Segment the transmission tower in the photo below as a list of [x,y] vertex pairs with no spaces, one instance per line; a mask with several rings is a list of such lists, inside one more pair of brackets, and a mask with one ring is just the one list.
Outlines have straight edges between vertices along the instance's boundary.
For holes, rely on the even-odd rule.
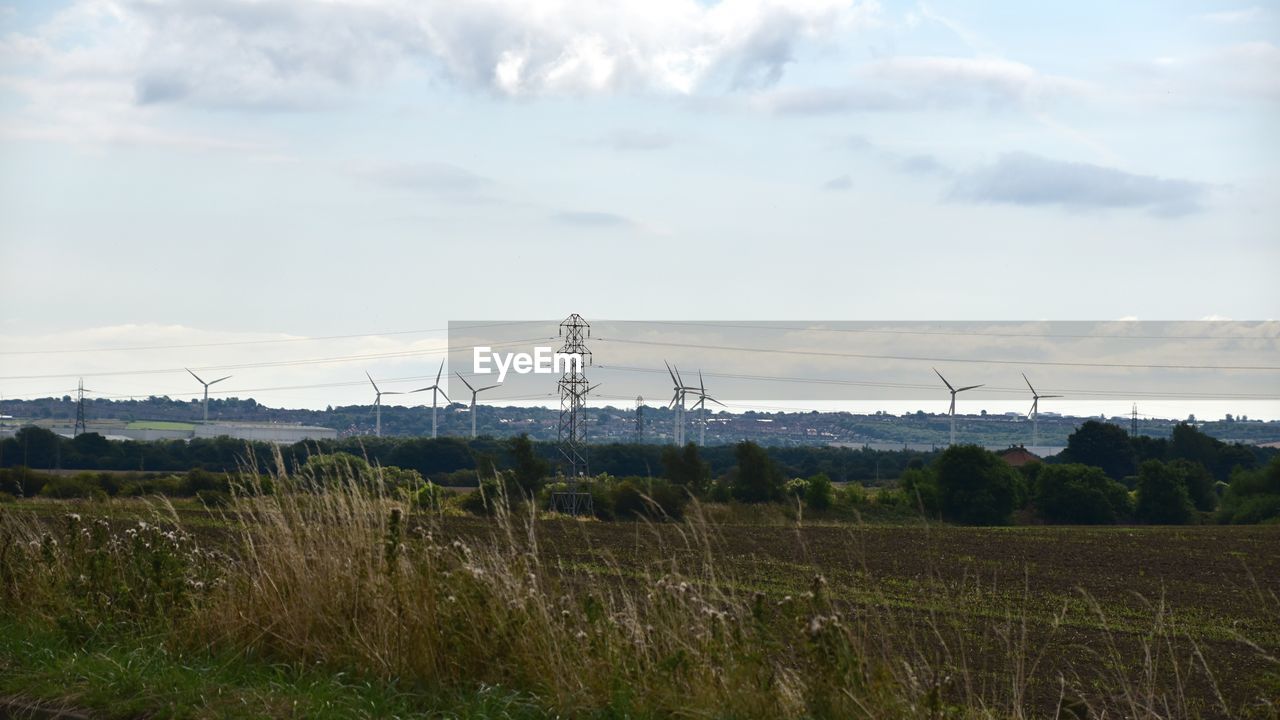
[[1131,415],[1130,432],[1130,437],[1137,437],[1138,433],[1138,411],[1136,403],[1132,407]]
[[80,434],[86,432],[86,422],[84,404],[84,394],[85,390],[82,377],[78,382],[76,419],[72,437],[76,437]]
[[558,430],[558,440],[562,466],[568,478],[568,491],[552,493],[552,510],[574,515],[593,513],[593,502],[590,493],[579,492],[579,477],[588,471],[585,453],[585,407],[587,395],[591,389],[584,372],[585,366],[591,365],[591,354],[585,342],[590,336],[590,326],[580,315],[573,313],[559,325],[559,334],[564,340],[560,353],[578,356],[580,362],[567,362],[558,384],[561,403]]
[[643,443],[644,439],[644,398],[638,395],[636,399],[635,424],[634,432],[636,433],[634,439],[636,443]]

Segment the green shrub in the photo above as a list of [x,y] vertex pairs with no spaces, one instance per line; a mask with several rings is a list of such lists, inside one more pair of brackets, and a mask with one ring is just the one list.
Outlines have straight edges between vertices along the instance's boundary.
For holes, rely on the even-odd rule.
[[805,504],[809,509],[817,511],[824,511],[830,508],[834,502],[835,491],[830,478],[824,473],[819,473],[807,479],[804,495]]
[[0,504],[9,503],[13,503],[17,501],[17,497],[8,492],[0,491]]
[[232,499],[228,492],[220,490],[198,490],[195,496],[204,506],[211,508],[221,508],[231,505]]
[[1218,520],[1223,523],[1250,524],[1280,520],[1280,456],[1276,456],[1266,467],[1253,470],[1238,469],[1233,472],[1231,482],[1222,497]]
[[631,481],[624,481],[613,487],[612,500],[613,514],[619,518],[631,518],[647,514],[647,502],[640,490]]
[[100,496],[105,498],[105,493],[92,482],[92,476],[84,473],[73,476],[55,476],[44,484],[40,492],[40,496],[58,499],[92,498]]

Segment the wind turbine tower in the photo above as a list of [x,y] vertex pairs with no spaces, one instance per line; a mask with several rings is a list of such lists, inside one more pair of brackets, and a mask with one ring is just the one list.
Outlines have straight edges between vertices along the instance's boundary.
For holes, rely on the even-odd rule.
[[955,442],[956,429],[955,422],[956,395],[960,392],[982,387],[982,384],[958,388],[954,388],[934,367],[935,372],[950,392],[950,405],[949,409],[950,423],[950,438],[949,445],[953,446]]
[[698,389],[692,387],[684,386],[677,368],[673,368],[670,364],[664,362],[667,366],[668,371],[673,383],[673,396],[667,408],[675,409],[675,416],[673,432],[673,441],[676,446],[683,446],[685,442],[685,406],[686,392]]
[[472,387],[460,373],[455,373],[471,392],[470,412],[471,418],[471,438],[477,438],[477,418],[476,414],[477,400],[477,395],[481,392],[498,387],[498,384],[483,387],[476,389]]
[[440,386],[440,382],[444,364],[444,360],[442,360],[437,375],[435,383],[431,386],[426,387],[411,391],[413,393],[421,392],[429,390],[432,391],[432,439],[437,438],[437,395],[443,395],[447,401],[451,402]]
[[381,401],[382,395],[404,394],[399,391],[381,391],[373,380],[370,374],[366,370],[366,375],[374,389],[376,394],[375,401],[375,437],[381,437],[381,423],[380,419]]
[[724,404],[707,394],[700,369],[699,369],[699,379],[698,398],[692,409],[699,410],[699,446],[705,446],[705,435],[707,423],[705,415],[706,413],[706,403],[708,400],[724,407]]
[[1024,380],[1033,394],[1033,402],[1028,415],[1032,422],[1032,446],[1038,446],[1038,401],[1043,398],[1059,398],[1064,396],[1056,395],[1040,395],[1031,384],[1024,372],[1023,374]]
[[204,381],[192,371],[188,368],[185,369],[203,386],[203,422],[207,424],[208,418],[208,398],[209,386],[230,378],[232,376],[225,376],[209,382]]

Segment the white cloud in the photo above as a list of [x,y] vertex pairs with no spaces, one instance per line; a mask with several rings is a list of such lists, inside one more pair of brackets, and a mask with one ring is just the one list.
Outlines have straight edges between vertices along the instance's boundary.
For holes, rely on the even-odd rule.
[[864,111],[908,111],[958,107],[968,105],[1038,107],[1059,99],[1086,95],[1094,91],[1087,83],[1069,78],[1042,73],[1023,63],[993,58],[906,56],[876,61],[857,69],[851,82],[841,86],[782,90],[763,93],[756,100],[756,105],[764,109],[786,114],[811,114]]
[[128,79],[140,104],[181,102],[201,106],[282,109],[323,106],[408,67],[423,67],[461,85],[509,95],[592,93],[625,90],[689,93],[714,80],[737,87],[775,83],[802,42],[821,39],[869,23],[877,11],[875,4],[858,0],[727,0],[708,6],[693,0],[636,0],[604,4],[575,0],[529,3],[522,0],[488,0],[481,2],[386,0],[307,2],[300,0],[181,0],[172,2],[80,0],[33,35],[11,34],[0,48],[6,67],[18,62],[44,64],[41,74],[65,77],[72,66],[101,68],[112,80]]
[[1204,52],[1182,56],[1171,56],[1123,64],[1118,67],[1119,85],[1126,97],[1159,104],[1210,106],[1255,101],[1280,102],[1280,47],[1264,40],[1223,46]]
[[1255,6],[1245,8],[1201,14],[1201,19],[1218,24],[1234,24],[1259,21],[1267,17],[1267,12],[1261,7]]
[[1112,168],[1083,163],[1061,162],[1026,153],[1010,153],[1000,157],[995,163],[960,175],[951,189],[951,198],[967,202],[1032,206],[1053,205],[1074,210],[1097,209],[1140,208],[1162,216],[1179,216],[1200,211],[1208,189],[1202,183],[1134,174]]

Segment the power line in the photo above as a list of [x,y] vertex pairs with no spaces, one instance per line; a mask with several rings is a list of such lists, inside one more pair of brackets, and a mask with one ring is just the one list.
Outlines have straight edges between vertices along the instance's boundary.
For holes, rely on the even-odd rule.
[[[1241,399],[1280,400],[1280,394],[1223,393],[1138,391],[1045,387],[1044,392],[1066,392],[1073,396],[1174,398],[1179,399]],[[938,384],[910,383],[899,383],[821,378],[723,373],[708,371],[703,373],[707,377],[793,383],[933,391],[938,389]],[[664,371],[660,369],[601,364],[596,366],[601,369],[662,375]],[[997,392],[1024,395],[1026,388],[993,386],[986,386],[982,389]]]
[[449,327],[412,330],[371,332],[341,335],[296,337],[292,338],[226,341],[203,343],[119,347],[109,347],[0,351],[0,355],[25,355],[64,354],[133,351],[142,351],[220,347],[307,342],[362,338],[425,334],[465,329],[479,329],[493,327],[528,324],[543,324],[547,321],[512,321],[467,325],[456,325]]
[[[874,334],[1002,337],[1013,338],[1095,339],[1144,340],[1210,340],[1214,341],[1233,340],[1263,340],[1280,341],[1280,336],[1271,337],[1192,335],[1117,335],[1095,334],[1039,333],[1003,333],[976,331],[910,330],[892,328],[872,328],[804,327],[769,324],[722,323],[691,321],[619,321],[619,324],[631,324],[706,327],[730,329],[751,329],[804,332],[829,332]],[[1127,324],[1132,321],[1112,321],[1116,324]],[[1192,321],[1197,322],[1218,322],[1214,321]]]
[[[388,353],[378,353],[293,360],[207,366],[201,366],[192,368],[198,370],[227,370],[272,367],[285,367],[318,364],[342,363],[369,360],[433,356],[470,349],[468,346],[426,351],[400,351]],[[107,377],[131,375],[146,375],[179,374],[187,372],[186,368],[165,368],[157,369],[110,371],[91,373],[49,374],[35,375],[3,376],[0,380],[53,379],[75,377]],[[503,347],[553,339],[549,337],[538,337],[493,344],[488,347]]]
[[750,352],[795,355],[940,363],[955,363],[1081,367],[1140,369],[1270,371],[1280,370],[1280,366],[1223,366],[1168,364],[1116,363],[1021,360],[1004,360],[871,354],[734,346],[714,345],[614,338],[596,338],[597,341],[618,343],[737,352]]

